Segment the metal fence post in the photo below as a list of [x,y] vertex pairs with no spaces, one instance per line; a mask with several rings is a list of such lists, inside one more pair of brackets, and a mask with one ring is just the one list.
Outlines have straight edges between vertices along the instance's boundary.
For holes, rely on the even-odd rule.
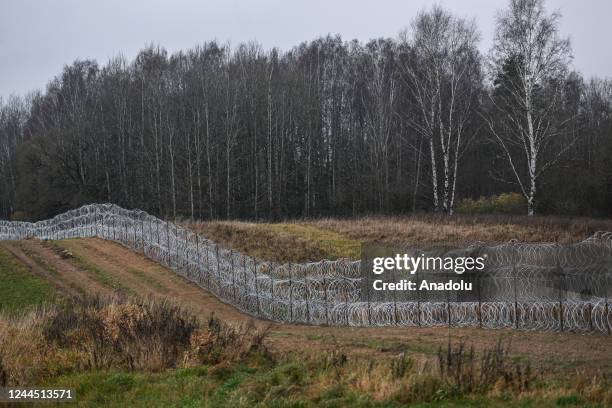
[[148,232],[149,242],[149,253],[151,253],[151,249],[153,245],[153,241],[152,218],[153,217],[149,216]]
[[271,315],[274,320],[275,316],[275,282],[273,274],[269,275],[270,280],[271,302],[270,307]]
[[559,315],[560,329],[562,333],[564,330],[564,319],[563,296],[563,288],[564,284],[563,275],[563,270],[560,264],[559,258],[557,258],[557,270],[558,276],[559,294],[558,292],[559,298]]
[[483,327],[482,310],[482,302],[481,285],[481,281],[482,277],[481,272],[483,271],[478,271],[476,277],[477,285],[478,307],[478,312],[479,327],[481,328]]
[[604,275],[605,283],[604,285],[605,289],[605,308],[604,323],[606,327],[607,333],[609,335],[611,334],[612,330],[612,329],[609,322],[609,294],[608,289],[609,285],[608,278],[608,274],[609,272],[604,271]]
[[[513,281],[514,303],[514,325],[517,330],[519,327],[518,304],[517,283],[517,275],[518,271],[516,265],[516,259],[517,258],[513,257],[513,263],[512,267],[513,277]],[[514,254],[516,254],[516,251],[514,251]]]
[[211,272],[210,263],[210,258],[209,254],[210,248],[210,246],[207,242],[206,247],[206,266],[205,270],[206,276],[206,285],[209,290],[210,290],[210,270]]
[[293,322],[293,292],[292,271],[292,263],[288,263],[289,269],[289,302],[290,322]]
[[[393,305],[394,313],[393,311],[394,317],[394,324],[398,326],[398,316],[397,307],[396,290],[392,291],[393,299]],[[392,270],[392,276],[393,282],[397,282],[396,277],[396,271],[394,267]],[[347,320],[347,326],[348,324],[348,318]]]
[[419,288],[418,290],[418,286],[420,286],[419,279],[419,272],[418,268],[415,272],[415,279],[417,287],[416,295],[417,301],[417,324],[420,328],[421,326],[421,294]]
[[196,232],[195,236],[196,246],[196,260],[197,258],[196,265],[196,269],[199,283],[202,284],[202,275],[201,260],[201,256],[199,242],[199,236]]
[[328,294],[327,281],[325,276],[324,274],[323,279],[324,295],[325,317],[326,325],[329,325],[329,320],[328,301]]
[[[446,292],[445,290],[446,296],[447,315],[448,327],[451,328],[452,326],[451,312],[450,301],[450,295],[447,290]],[[446,274],[446,281],[449,281],[449,275],[447,271]]]
[[145,241],[144,236],[145,238],[144,229],[144,221],[141,217],[141,238],[142,250],[143,256],[145,253]]
[[175,264],[178,272],[179,271],[180,271],[179,252],[179,244],[178,227],[175,223],[174,226],[175,247]]
[[260,304],[259,292],[258,287],[257,263],[257,259],[253,257],[253,263],[254,281],[254,285],[256,297],[257,317],[261,317]]
[[189,233],[185,228],[184,232],[184,236],[183,263],[187,276],[189,276],[190,280],[195,281],[194,268],[193,262],[191,260],[190,248]]
[[190,243],[189,238],[189,234],[188,232],[185,228],[183,231],[184,240],[183,238],[184,245],[183,248],[183,264],[187,274],[189,276],[193,279],[193,269],[190,265],[190,256],[189,247]]
[[137,231],[136,220],[133,216],[132,218],[132,222],[133,236],[134,238],[132,247],[134,251],[138,251],[138,246]]
[[234,264],[233,249],[230,249],[230,263],[232,278],[232,290],[234,301],[236,301],[236,286],[235,275]]
[[592,313],[592,304],[590,300],[587,306],[588,310],[589,327],[589,331],[592,332],[593,332],[593,328]]
[[[346,290],[344,291],[345,309],[345,321],[347,326],[349,326],[349,317],[348,298],[348,290]],[[344,278],[346,282],[346,280],[348,278]]]
[[217,269],[216,267],[217,277],[217,284],[219,288],[219,294],[220,292],[221,286],[220,269],[219,250],[218,244],[215,243],[215,253],[216,261]]
[[124,230],[124,237],[123,242],[124,240],[124,245],[128,246],[128,232],[127,221],[127,217],[125,217],[123,218]]
[[171,267],[171,256],[170,237],[170,232],[169,223],[167,219],[166,220],[166,246],[167,261],[168,267],[172,268]]
[[248,268],[247,265],[247,256],[243,256],[243,268],[242,272],[243,274],[243,285],[244,297],[243,302],[246,306],[248,304],[247,301],[249,294],[248,290],[247,273]]
[[310,283],[311,281],[308,276],[306,276],[302,277],[306,289],[305,293],[306,311],[306,320],[307,324],[310,324],[310,292],[311,294],[310,287]]
[[372,319],[371,298],[372,284],[373,284],[370,280],[370,273],[361,265],[363,277],[366,278],[366,283],[365,287],[366,289],[367,313],[368,325],[371,326],[372,324]]
[[96,206],[94,209],[94,219],[95,233],[96,238],[98,235],[97,215],[98,211]]
[[161,241],[160,237],[159,224],[160,224],[157,219],[155,223],[156,225],[156,231],[158,252],[160,250],[161,246]]

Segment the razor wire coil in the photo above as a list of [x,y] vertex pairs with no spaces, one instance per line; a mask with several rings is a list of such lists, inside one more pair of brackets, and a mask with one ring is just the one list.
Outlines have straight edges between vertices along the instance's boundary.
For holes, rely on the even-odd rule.
[[279,264],[262,261],[219,245],[205,237],[171,222],[162,220],[140,210],[128,210],[112,204],[91,204],[67,212],[47,220],[35,222],[0,221],[0,240],[18,240],[32,238],[47,240],[94,237],[117,242],[158,262],[210,292],[223,301],[250,315],[279,322],[339,326],[437,326],[501,328],[514,328],[526,330],[590,332],[610,333],[612,328],[612,306],[609,299],[612,258],[612,233],[601,232],[581,242],[564,247],[562,252],[557,244],[535,244],[512,242],[489,246],[476,244],[464,249],[466,253],[487,254],[487,273],[477,277],[475,283],[478,298],[450,299],[433,295],[407,301],[372,301],[363,299],[360,262],[345,260]]

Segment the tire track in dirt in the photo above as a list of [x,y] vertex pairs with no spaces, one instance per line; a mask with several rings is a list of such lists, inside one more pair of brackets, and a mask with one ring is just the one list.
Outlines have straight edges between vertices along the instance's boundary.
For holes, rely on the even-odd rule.
[[12,242],[8,241],[1,244],[7,250],[21,263],[29,269],[35,274],[47,280],[63,294],[71,296],[77,296],[87,292],[92,293],[97,293],[108,296],[113,294],[113,289],[105,286],[101,284],[90,276],[90,274],[76,267],[57,253],[43,242],[35,240],[24,240],[26,241]]
[[144,297],[166,298],[189,309],[202,319],[207,319],[213,311],[218,318],[237,323],[242,323],[252,319],[231,306],[221,302],[208,292],[171,271],[147,258],[129,249],[114,243],[95,238],[62,241],[59,245],[68,249],[76,255],[99,267],[139,296]]

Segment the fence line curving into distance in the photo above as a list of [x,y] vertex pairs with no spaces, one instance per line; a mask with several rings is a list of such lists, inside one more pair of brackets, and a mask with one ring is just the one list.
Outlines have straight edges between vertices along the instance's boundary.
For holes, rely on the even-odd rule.
[[379,301],[364,293],[359,262],[346,260],[280,264],[261,261],[220,245],[193,231],[138,210],[127,210],[112,204],[91,204],[36,223],[0,221],[0,240],[18,240],[32,238],[47,240],[94,237],[117,242],[162,264],[192,282],[209,291],[221,300],[252,316],[280,322],[340,326],[430,326],[504,328],[537,330],[611,333],[612,326],[612,306],[609,299],[612,268],[612,233],[602,233],[578,243],[563,247],[553,244],[529,244],[512,242],[491,246],[475,245],[465,250],[487,255],[487,270],[470,277],[474,286],[471,296],[466,297],[420,293],[399,299]]

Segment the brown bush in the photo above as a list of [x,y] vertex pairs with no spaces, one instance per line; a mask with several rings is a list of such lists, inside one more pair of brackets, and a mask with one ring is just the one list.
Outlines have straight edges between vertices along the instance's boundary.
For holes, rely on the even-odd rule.
[[120,298],[85,297],[71,300],[65,305],[36,310],[22,316],[0,317],[0,385],[31,385],[60,374],[72,371],[96,369],[118,369],[155,371],[186,365],[215,364],[228,363],[247,358],[255,353],[270,357],[263,343],[268,330],[258,331],[253,323],[237,327],[231,326],[212,316],[206,327],[202,328],[193,315],[167,301],[128,300]]
[[46,341],[59,347],[82,351],[88,356],[86,366],[94,368],[122,367],[120,368],[157,370],[175,366],[190,343],[191,335],[197,327],[196,319],[180,308],[166,301],[145,301],[139,300],[128,302],[118,298],[106,299],[97,297],[74,301],[67,307],[59,309],[49,317],[44,327],[43,333]]
[[207,327],[193,332],[190,341],[190,346],[184,357],[184,365],[218,364],[222,362],[230,362],[241,361],[255,353],[263,353],[266,357],[270,357],[268,351],[265,347],[264,340],[268,332],[268,328],[259,331],[252,320],[245,324],[236,327],[225,324],[213,315],[209,319]]

